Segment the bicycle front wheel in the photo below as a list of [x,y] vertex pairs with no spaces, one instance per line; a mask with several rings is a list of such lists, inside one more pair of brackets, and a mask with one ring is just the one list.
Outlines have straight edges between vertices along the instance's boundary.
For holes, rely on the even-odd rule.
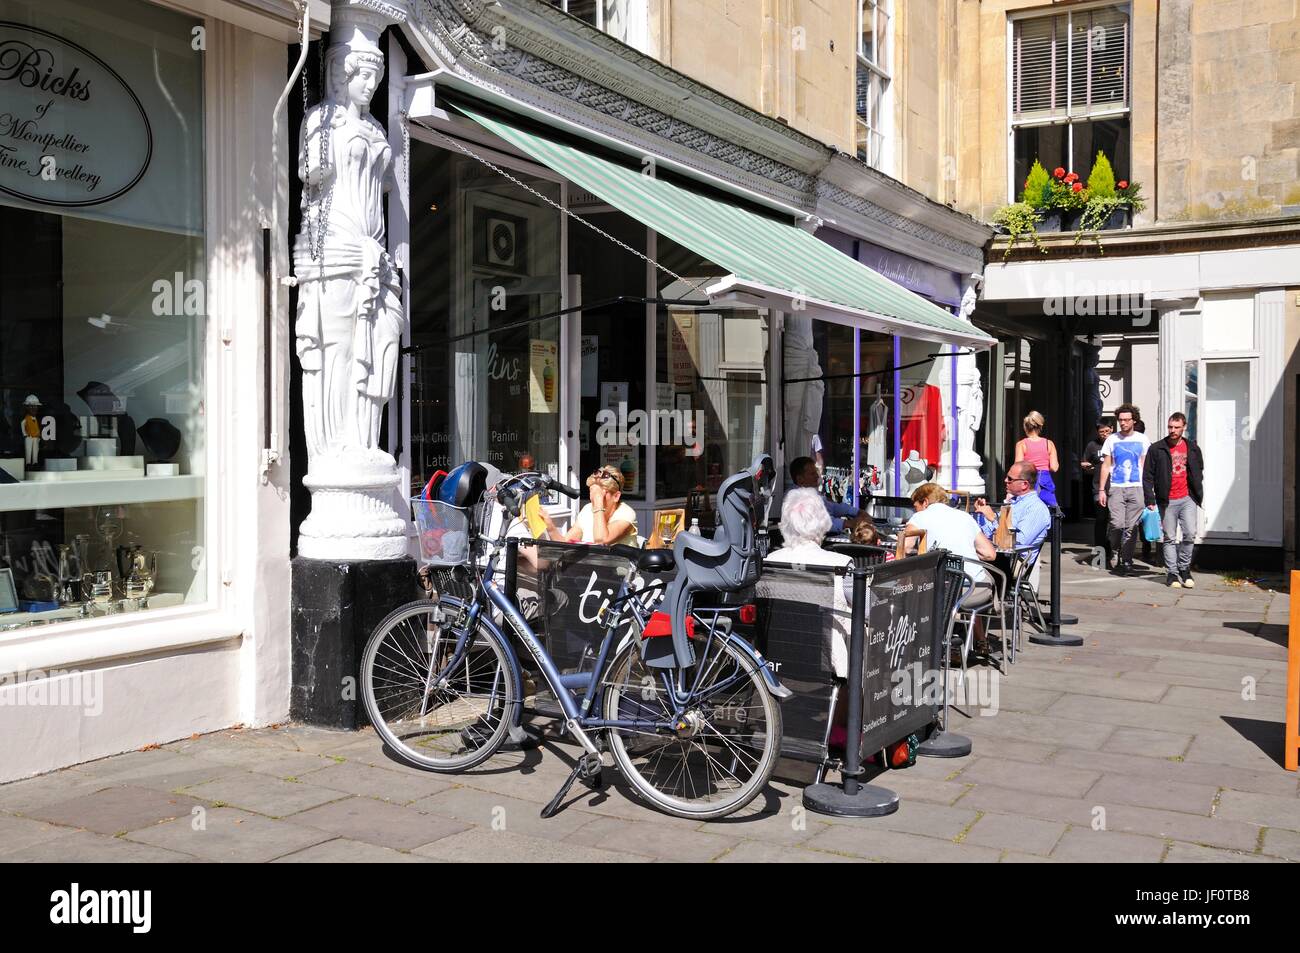
[[372,724],[389,747],[413,764],[441,773],[467,770],[490,758],[502,744],[521,700],[506,646],[495,632],[481,623],[461,640],[460,620],[466,615],[463,601],[444,596],[438,603],[423,599],[400,607],[382,621],[366,646],[361,665],[363,700]]
[[608,729],[609,746],[616,763],[640,797],[661,810],[682,817],[705,820],[727,816],[747,806],[767,785],[779,754],[782,726],[780,706],[752,658],[726,638],[714,638],[708,654],[687,670],[649,668],[645,665],[635,638],[629,640],[614,659],[603,681],[605,720],[670,721],[674,712],[663,679],[664,675],[689,688],[700,672],[699,682],[674,730],[652,730],[647,727]]

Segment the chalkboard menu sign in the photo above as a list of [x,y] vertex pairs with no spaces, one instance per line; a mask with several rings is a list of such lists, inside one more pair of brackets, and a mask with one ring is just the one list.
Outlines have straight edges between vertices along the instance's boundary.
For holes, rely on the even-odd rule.
[[865,757],[934,723],[943,699],[943,681],[941,649],[945,625],[943,580],[946,552],[941,550],[925,555],[872,566],[872,575],[857,581],[868,586],[867,630],[865,634],[863,670],[863,730],[861,750]]
[[[602,609],[616,597],[623,582],[623,576],[631,567],[628,559],[613,554],[604,546],[539,541],[530,548],[537,554],[539,587],[541,594],[541,614],[537,628],[560,673],[591,669],[605,632],[598,621]],[[664,581],[663,576],[649,576],[645,585],[662,588]],[[632,623],[631,612],[625,612],[621,629],[624,634]]]
[[756,622],[752,627],[740,626],[738,631],[760,651],[782,684],[794,694],[782,702],[782,756],[821,762],[830,717],[834,672],[832,640],[840,639],[847,654],[850,613],[844,589],[844,569],[817,566],[793,567],[765,561],[762,576],[755,587]]

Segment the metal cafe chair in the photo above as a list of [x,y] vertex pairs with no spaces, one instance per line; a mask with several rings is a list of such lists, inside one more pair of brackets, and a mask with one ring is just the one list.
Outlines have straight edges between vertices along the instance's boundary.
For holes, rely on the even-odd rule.
[[1017,547],[1012,553],[1011,587],[1012,631],[1013,654],[1020,648],[1024,625],[1027,620],[1044,632],[1048,629],[1043,615],[1037,592],[1032,581],[1032,575],[1041,553],[1044,542],[1033,546]]
[[986,635],[990,630],[992,622],[997,619],[1002,650],[997,660],[999,673],[1006,674],[1004,662],[1009,665],[1014,663],[1014,637],[1008,638],[1006,603],[1008,584],[1007,575],[1000,569],[982,560],[963,557],[963,563],[982,570],[988,574],[993,584],[993,593],[989,603],[976,607],[965,606],[970,593],[965,593],[954,616],[954,625],[965,625],[965,633],[961,643],[962,655],[962,684],[964,685],[967,666],[966,659],[973,647],[974,633],[978,619],[984,619]]

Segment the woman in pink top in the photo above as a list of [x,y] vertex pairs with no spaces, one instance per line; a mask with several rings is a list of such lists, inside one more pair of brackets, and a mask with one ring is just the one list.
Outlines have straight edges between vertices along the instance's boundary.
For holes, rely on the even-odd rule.
[[1046,420],[1038,411],[1032,411],[1023,419],[1023,426],[1026,437],[1016,444],[1015,462],[1027,461],[1038,469],[1037,489],[1041,500],[1050,506],[1057,506],[1053,475],[1060,468],[1056,448],[1053,442],[1040,436]]

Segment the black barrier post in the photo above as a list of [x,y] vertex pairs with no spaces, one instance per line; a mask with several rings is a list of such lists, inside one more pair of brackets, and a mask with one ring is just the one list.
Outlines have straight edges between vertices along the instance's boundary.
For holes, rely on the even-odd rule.
[[861,774],[862,695],[866,616],[866,581],[872,573],[855,563],[849,653],[846,755],[842,773],[844,786],[840,787],[826,783],[813,784],[804,789],[803,806],[814,812],[835,816],[867,817],[889,815],[899,809],[899,796],[885,788],[858,782]]
[[1070,616],[1063,617],[1060,611],[1060,579],[1062,552],[1061,530],[1062,512],[1059,507],[1053,507],[1051,511],[1052,516],[1051,529],[1051,584],[1050,615],[1047,621],[1048,627],[1045,633],[1030,635],[1029,641],[1034,644],[1067,647],[1080,646],[1084,643],[1082,637],[1075,635],[1062,635],[1060,628],[1062,624],[1075,624],[1078,617]]

